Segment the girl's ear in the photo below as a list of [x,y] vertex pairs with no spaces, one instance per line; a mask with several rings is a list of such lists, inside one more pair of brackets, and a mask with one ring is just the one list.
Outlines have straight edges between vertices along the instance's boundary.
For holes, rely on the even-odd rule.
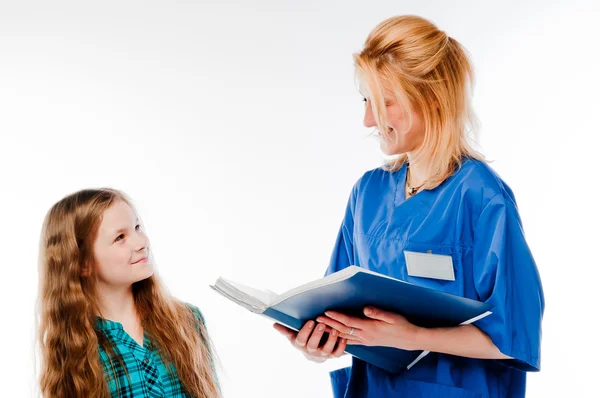
[[88,277],[91,275],[91,271],[92,269],[91,264],[88,263],[90,262],[85,261],[81,268],[80,275],[82,277]]

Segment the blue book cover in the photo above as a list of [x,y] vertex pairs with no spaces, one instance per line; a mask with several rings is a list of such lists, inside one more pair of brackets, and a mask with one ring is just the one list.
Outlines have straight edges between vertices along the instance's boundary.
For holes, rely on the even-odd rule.
[[[410,322],[423,327],[448,327],[471,323],[490,314],[492,305],[420,286],[382,275],[356,266],[351,266],[316,281],[300,286],[281,295],[267,291],[255,289],[220,277],[211,288],[231,300],[253,312],[266,316],[294,330],[299,330],[307,321],[315,319],[326,311],[331,310],[362,317],[363,308],[368,305],[404,315]],[[429,352],[423,351],[408,351],[390,347],[376,347],[353,345],[347,347],[346,352],[360,359],[393,373],[397,373],[413,366]]]

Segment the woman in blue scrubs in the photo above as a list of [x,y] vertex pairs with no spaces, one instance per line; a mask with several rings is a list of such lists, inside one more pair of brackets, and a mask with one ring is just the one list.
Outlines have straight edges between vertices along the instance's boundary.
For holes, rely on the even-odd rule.
[[[297,333],[280,325],[274,326],[311,360],[319,362],[342,355],[347,345],[388,346],[411,350],[426,350],[432,352],[410,369],[394,375],[354,357],[351,367],[331,373],[334,397],[523,397],[525,393],[527,371],[538,371],[540,367],[541,324],[544,307],[544,298],[537,267],[526,242],[514,195],[509,187],[469,145],[469,123],[472,119],[469,92],[473,76],[472,66],[462,46],[427,20],[410,15],[385,20],[371,32],[362,51],[354,56],[357,73],[365,103],[364,125],[377,129],[382,151],[387,155],[399,155],[385,166],[366,172],[353,187],[327,274],[355,265],[416,284],[493,304],[492,314],[469,325],[446,328],[422,328],[408,322],[402,315],[366,307],[361,318],[331,311],[308,323]],[[320,343],[325,330],[332,330],[325,344]]]

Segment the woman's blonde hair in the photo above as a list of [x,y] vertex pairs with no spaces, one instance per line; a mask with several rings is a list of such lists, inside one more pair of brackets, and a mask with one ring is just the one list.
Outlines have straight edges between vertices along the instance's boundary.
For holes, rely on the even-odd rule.
[[[470,93],[474,76],[473,69],[465,49],[456,41],[427,20],[416,16],[399,16],[382,21],[369,35],[361,52],[353,55],[358,79],[367,86],[371,99],[373,114],[380,133],[384,139],[391,139],[386,121],[385,93],[391,90],[407,116],[413,109],[423,115],[425,134],[421,150],[431,176],[424,188],[431,189],[440,184],[453,173],[463,157],[482,159],[484,158],[469,145],[469,132],[477,124],[470,105]],[[397,171],[408,158],[403,154],[387,164],[390,170]],[[411,120],[407,120],[407,130],[411,125]]]
[[[41,368],[40,385],[42,395],[49,398],[82,397],[109,397],[107,379],[113,378],[119,387],[115,367],[124,363],[116,354],[111,342],[97,326],[98,304],[94,293],[96,281],[94,270],[93,245],[104,213],[115,201],[123,200],[133,208],[130,200],[122,192],[111,189],[89,189],[74,193],[61,200],[50,209],[44,221],[40,243],[39,341],[41,356]],[[196,397],[215,397],[220,395],[212,367],[210,341],[204,327],[187,305],[171,297],[156,275],[133,284],[135,305],[142,321],[143,328],[159,351],[165,363],[174,365],[177,374],[187,392]],[[101,362],[99,346],[103,348],[110,360],[112,371],[105,376]]]

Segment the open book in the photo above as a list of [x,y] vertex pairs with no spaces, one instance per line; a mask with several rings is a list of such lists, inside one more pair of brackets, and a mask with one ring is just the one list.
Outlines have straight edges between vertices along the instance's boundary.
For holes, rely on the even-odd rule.
[[[446,327],[472,323],[490,314],[492,305],[416,285],[355,266],[351,266],[316,281],[305,284],[279,295],[267,290],[260,290],[219,277],[211,288],[232,301],[252,312],[266,316],[294,330],[299,330],[307,321],[315,319],[329,309],[355,316],[363,317],[363,308],[368,305],[404,315],[410,322],[423,327]],[[405,369],[410,369],[429,352],[409,351],[388,347],[374,347],[353,345],[347,347],[346,352],[360,359],[393,373],[397,373]]]

